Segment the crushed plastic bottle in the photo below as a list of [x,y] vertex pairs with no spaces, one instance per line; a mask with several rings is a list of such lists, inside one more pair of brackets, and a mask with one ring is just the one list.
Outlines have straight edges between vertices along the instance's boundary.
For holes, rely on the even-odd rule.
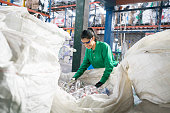
[[103,88],[99,88],[98,91],[99,89],[99,93],[103,94],[107,94],[109,96],[110,95],[110,91],[106,88],[101,89]]

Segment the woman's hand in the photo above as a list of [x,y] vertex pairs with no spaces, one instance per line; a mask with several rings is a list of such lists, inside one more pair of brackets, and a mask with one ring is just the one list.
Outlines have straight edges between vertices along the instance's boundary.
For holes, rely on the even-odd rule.
[[99,81],[98,84],[97,82],[95,86],[98,88],[103,85],[103,83]]
[[68,83],[68,85],[69,87],[76,82],[76,79],[75,78],[71,78],[71,79]]

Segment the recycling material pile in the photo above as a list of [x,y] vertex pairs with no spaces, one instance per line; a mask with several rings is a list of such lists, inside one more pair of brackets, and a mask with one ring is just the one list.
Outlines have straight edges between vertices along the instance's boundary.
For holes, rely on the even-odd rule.
[[[18,7],[0,7],[0,52],[1,50],[0,59],[0,113],[78,113],[124,113],[134,106],[133,94],[131,86],[133,85],[136,92],[140,99],[145,99],[155,104],[164,105],[164,107],[169,107],[170,99],[170,69],[169,71],[170,63],[170,30],[168,30],[145,37],[128,50],[128,51],[125,55],[124,60],[116,67],[114,69],[106,83],[102,85],[101,90],[97,89],[97,90],[93,87],[101,78],[105,70],[104,68],[101,68],[85,71],[83,75],[77,80],[81,80],[76,84],[77,89],[73,90],[67,90],[61,86],[65,86],[64,83],[68,83],[71,78],[75,73],[69,73],[65,74],[60,72],[59,58],[58,56],[66,38],[70,37],[68,33],[54,25],[49,23],[45,23],[31,15],[27,12],[26,8]],[[84,82],[86,86],[82,86]],[[79,91],[83,92],[79,95]],[[84,94],[90,94],[85,96]],[[154,111],[149,113],[155,113]]]
[[109,90],[106,88],[96,88],[96,87],[92,85],[88,85],[85,83],[79,80],[78,80],[70,86],[67,82],[61,81],[59,81],[59,86],[65,90],[66,92],[70,94],[77,99],[80,99],[88,95],[99,94],[105,94],[109,95]]

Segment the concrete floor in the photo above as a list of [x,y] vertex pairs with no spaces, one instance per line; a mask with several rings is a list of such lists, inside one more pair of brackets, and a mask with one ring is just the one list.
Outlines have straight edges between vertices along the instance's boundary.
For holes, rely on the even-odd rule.
[[168,105],[160,105],[154,104],[150,102],[147,100],[142,100],[142,102],[140,104],[136,105],[126,113],[170,113],[170,105],[166,106]]

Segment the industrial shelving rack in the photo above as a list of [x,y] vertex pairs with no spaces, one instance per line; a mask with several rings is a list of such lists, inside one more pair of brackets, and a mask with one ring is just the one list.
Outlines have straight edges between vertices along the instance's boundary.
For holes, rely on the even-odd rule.
[[[73,23],[73,19],[75,22],[74,18],[75,20],[75,16],[72,15],[68,17],[65,15],[67,15],[67,11],[70,10],[72,10],[72,12],[75,11],[76,7],[76,3],[74,2],[72,2],[68,4],[64,4],[52,5],[51,9],[53,13],[56,12],[61,11],[65,11],[64,26],[58,26],[60,27],[67,31],[69,31],[69,32],[72,37],[72,33],[74,33],[74,28],[75,30]],[[94,16],[94,22],[95,20],[96,12],[97,6],[94,4],[98,4],[101,5],[99,1],[94,1],[96,2],[90,2],[89,5],[89,9],[94,8],[95,12],[95,14],[91,15],[92,14],[89,14],[89,18],[93,16]],[[98,26],[93,25],[93,26],[89,24],[88,27],[92,27],[93,29],[102,30],[100,29],[104,30],[104,27]],[[70,26],[65,26],[67,25],[66,20],[69,18],[71,18],[71,22]],[[93,5],[95,6],[91,7],[92,3]],[[55,18],[54,16],[51,18]],[[105,24],[101,25],[104,26],[104,25]]]
[[[125,25],[114,25],[112,32],[117,33],[133,33],[140,32],[149,33],[154,32],[152,33],[158,32],[164,29],[169,29],[170,27],[169,23],[166,25],[162,25],[161,22],[162,9],[170,7],[170,5],[163,6],[163,0],[160,5],[155,7],[151,7],[139,8],[134,9],[118,10],[113,10],[113,15],[114,17],[115,13],[119,13],[131,11],[143,10],[154,9],[158,9],[157,12],[158,16],[157,17],[157,21],[156,25]],[[76,4],[65,5],[61,6],[55,6],[51,5],[51,0],[50,0],[49,7],[49,12],[47,13],[42,12],[33,10],[32,9],[28,9],[29,12],[33,13],[37,13],[47,17],[50,19],[50,14],[53,12],[64,10],[65,10],[65,14],[67,14],[67,8],[71,8],[72,10],[76,9]],[[19,5],[13,4],[13,0],[9,0],[5,1],[4,0],[0,0],[1,5],[4,4],[17,6]],[[101,27],[91,26],[88,27],[92,27],[94,29],[102,29],[104,30],[107,25],[108,24],[106,24]],[[70,27],[64,27],[67,25],[64,25],[63,29],[66,30],[71,29],[69,30],[73,30],[75,28],[71,25]],[[97,2],[91,2],[90,5],[96,3],[100,4],[101,5],[99,1],[95,1]],[[109,20],[110,23],[112,23],[112,20]],[[66,16],[65,18],[65,24],[66,22]],[[21,7],[20,5],[19,7]],[[91,16],[90,14],[89,16]],[[52,18],[54,18],[53,16]],[[72,18],[71,16],[70,18]],[[90,9],[90,6],[89,7]],[[95,9],[96,11],[96,8]]]
[[[162,9],[169,8],[170,6],[168,2],[168,5],[163,5],[164,1],[160,1],[158,5],[153,7],[148,7],[129,9],[122,10],[120,9],[115,10],[117,9],[107,10],[106,8],[106,20],[104,25],[100,26],[90,26],[90,25],[87,27],[92,27],[93,29],[100,30],[105,30],[104,41],[108,43],[111,47],[112,49],[114,40],[116,38],[120,39],[120,45],[122,45],[122,40],[124,40],[120,38],[120,36],[123,37],[123,35],[130,33],[138,33],[138,34],[142,33],[146,35],[153,33],[155,33],[166,29],[170,29],[170,23],[163,24],[161,23]],[[111,22],[112,24],[116,13],[120,15],[121,13],[135,11],[149,10],[150,9],[154,9],[156,12],[157,16],[156,20],[155,25],[145,24],[134,24],[136,25],[125,24],[123,25],[119,23],[114,25],[111,25]],[[48,14],[47,14],[40,12],[34,10],[28,9],[29,12],[37,13],[42,15],[48,17],[50,23],[51,19],[55,19],[54,18],[54,12],[61,11],[65,11],[65,15],[67,14],[67,12],[68,8],[72,10],[75,10],[76,8],[76,4],[74,3],[56,6],[52,4],[51,6],[51,0],[50,0],[49,9]],[[71,24],[70,27],[66,27],[66,16],[65,16],[64,23],[64,27],[61,27],[65,30],[70,30],[70,35],[73,33],[74,29],[72,22],[73,20],[72,19]],[[13,0],[11,0],[11,3],[1,0],[0,1],[0,3],[18,6],[12,3]],[[100,5],[102,5],[99,1],[102,1],[100,0],[98,1],[92,2],[90,3],[89,7],[90,9],[90,5],[96,3]],[[117,51],[116,49],[112,51],[116,54],[120,54],[122,52]],[[94,15],[89,15],[89,17],[91,16],[95,16],[96,14]],[[73,19],[73,15],[69,18]],[[94,8],[96,11],[96,6]],[[51,18],[50,17],[51,14]]]
[[[125,41],[125,39],[129,49],[132,45],[130,39],[129,41],[124,38],[126,38],[125,35],[128,34],[139,34],[143,35],[143,38],[146,35],[152,34],[158,32],[159,32],[166,29],[170,29],[170,21],[165,24],[161,22],[162,17],[162,13],[163,9],[169,8],[170,6],[169,1],[157,1],[157,6],[151,7],[147,7],[137,8],[121,10],[120,9],[116,10],[113,10],[113,19],[117,12],[118,17],[117,15],[118,20],[121,20],[121,16],[120,15],[125,12],[125,13],[133,11],[138,11],[153,10],[156,12],[156,16],[154,24],[147,23],[145,24],[140,23],[140,22],[134,25],[130,25],[125,23],[126,24],[121,24],[120,21],[117,21],[117,23],[113,25],[111,32],[112,39],[110,40],[114,41],[109,43],[111,43],[115,42],[114,39],[119,39],[119,43],[121,46],[121,50],[125,49],[124,48],[123,43],[126,43],[122,41]],[[121,53],[123,57],[125,53],[122,53],[116,50],[118,49],[115,47],[114,53]],[[168,2],[167,3],[165,6],[164,2]],[[139,40],[138,38],[137,42]],[[113,22],[114,20],[111,22]]]

